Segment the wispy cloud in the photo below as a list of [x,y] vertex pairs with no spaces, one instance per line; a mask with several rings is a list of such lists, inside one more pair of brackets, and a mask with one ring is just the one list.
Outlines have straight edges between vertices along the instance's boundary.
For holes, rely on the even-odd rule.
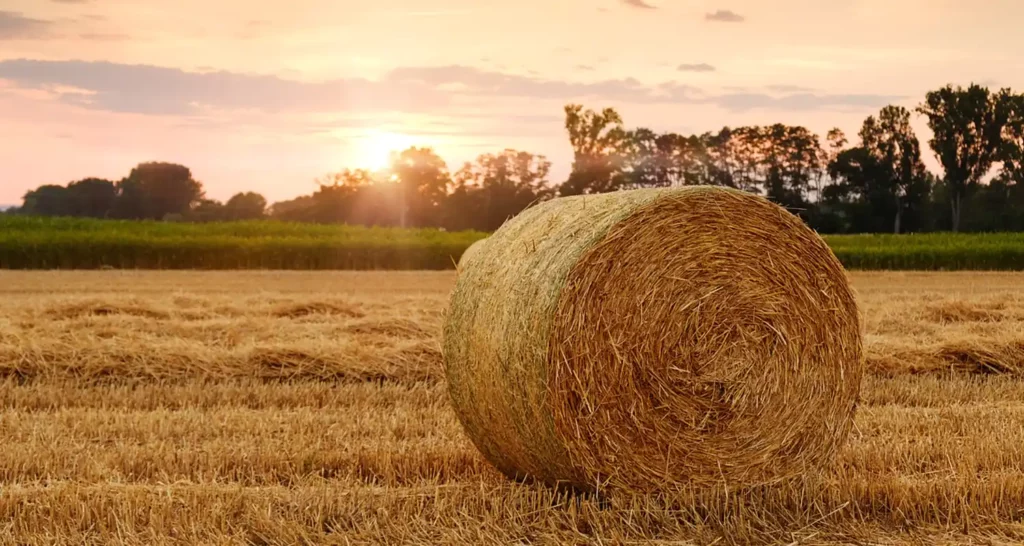
[[719,22],[741,22],[745,20],[745,17],[728,9],[721,9],[714,12],[706,13],[705,16],[705,20]]
[[649,4],[643,0],[622,0],[623,3],[627,5],[635,8],[644,9],[657,9],[657,7],[653,5]]
[[715,66],[705,63],[685,63],[677,66],[677,70],[683,72],[712,72],[716,70]]
[[763,108],[790,110],[836,109],[876,107],[904,98],[885,95],[812,93],[808,92],[731,92],[718,94],[676,82],[644,83],[634,78],[612,79],[581,82],[486,70],[462,65],[396,68],[378,79],[347,78],[316,82],[290,80],[275,76],[224,72],[191,72],[173,68],[100,62],[21,60],[0,61],[0,77],[22,88],[48,90],[64,102],[104,111],[182,116],[199,115],[213,111],[280,113],[347,113],[396,112],[437,113],[465,98],[522,98],[534,100],[612,102],[642,104],[711,104],[734,112]]
[[902,96],[867,94],[834,94],[794,93],[776,96],[760,93],[736,93],[719,96],[715,98],[714,102],[725,109],[733,111],[742,111],[762,109],[801,111],[829,109],[836,110],[858,110],[868,108],[876,108],[907,98]]
[[80,33],[77,38],[89,41],[121,41],[130,39],[131,35],[120,33]]
[[779,93],[801,93],[812,92],[814,89],[804,86],[786,84],[775,84],[764,86],[767,90]]
[[6,11],[0,11],[0,41],[9,40],[20,40],[43,39],[49,37],[53,24],[49,21],[27,17],[18,12]]

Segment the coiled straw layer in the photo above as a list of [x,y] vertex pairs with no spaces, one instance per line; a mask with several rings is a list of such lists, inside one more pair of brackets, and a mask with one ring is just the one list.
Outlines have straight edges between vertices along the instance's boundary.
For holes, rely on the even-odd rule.
[[675,485],[758,484],[789,477],[827,464],[848,435],[859,392],[862,369],[860,329],[855,302],[843,268],[820,237],[784,209],[752,194],[723,188],[691,187],[632,191],[554,199],[527,210],[504,225],[473,255],[472,266],[460,272],[445,320],[443,353],[452,403],[469,436],[489,461],[509,476],[590,490],[601,487],[651,491]]

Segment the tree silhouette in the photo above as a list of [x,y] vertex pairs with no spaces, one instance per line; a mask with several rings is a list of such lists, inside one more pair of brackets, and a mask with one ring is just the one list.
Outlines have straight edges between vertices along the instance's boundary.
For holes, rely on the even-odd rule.
[[76,216],[102,218],[107,216],[112,207],[117,195],[116,185],[111,181],[97,178],[88,178],[69,183],[67,187],[68,196],[71,201],[72,214]]
[[545,157],[511,149],[507,149],[497,154],[483,154],[472,163],[467,163],[456,173],[454,190],[448,198],[446,225],[454,229],[478,229],[493,231],[499,227],[508,219],[532,204],[554,194],[547,180],[551,164]]
[[1003,115],[1006,121],[1002,134],[1002,143],[998,160],[1002,162],[1006,180],[1016,184],[1024,184],[1024,94],[1014,94],[1004,90],[998,98]]
[[261,194],[253,192],[241,192],[231,197],[224,205],[224,218],[230,220],[250,220],[263,218],[265,216],[267,207],[267,201]]
[[393,158],[390,168],[391,175],[400,186],[400,227],[435,225],[440,218],[440,206],[447,195],[451,179],[446,164],[431,148],[422,148],[412,147],[403,151]]
[[877,183],[892,199],[895,204],[893,232],[900,233],[903,214],[908,205],[917,203],[907,203],[909,198],[920,197],[920,184],[924,170],[921,160],[920,144],[910,124],[910,112],[906,108],[889,105],[881,110],[877,119],[871,116],[866,119],[860,132],[861,146],[867,150],[878,164]]
[[964,200],[989,171],[1001,147],[1001,134],[1005,121],[988,89],[972,83],[968,88],[947,86],[927,93],[925,100],[916,110],[928,117],[928,125],[934,134],[929,143],[945,172],[943,180],[950,198],[953,231],[959,231]]
[[161,219],[168,215],[185,216],[203,197],[202,185],[192,178],[191,172],[187,167],[173,163],[155,162],[146,162],[134,167],[128,177],[117,183],[118,195],[113,207],[113,215],[121,218],[144,219]]
[[72,205],[67,188],[63,186],[48,184],[39,187],[26,193],[23,198],[23,205],[20,212],[27,214],[50,216],[72,216]]
[[582,105],[570,104],[565,107],[565,125],[574,154],[572,170],[568,178],[559,189],[560,195],[571,195],[606,192],[615,189],[616,175],[621,169],[620,149],[626,136],[620,115],[613,108],[606,108],[600,112],[588,109],[584,111]]

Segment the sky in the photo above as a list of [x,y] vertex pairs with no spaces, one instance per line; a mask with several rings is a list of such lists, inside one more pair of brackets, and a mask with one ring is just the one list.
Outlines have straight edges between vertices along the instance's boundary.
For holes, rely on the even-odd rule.
[[[950,83],[1024,89],[1024,55],[1020,54],[1019,28],[1024,19],[1024,2],[1013,0],[775,0],[376,0],[0,0],[0,203],[16,204],[28,189],[92,176],[118,180],[142,161],[171,161],[189,166],[210,197],[223,200],[242,190],[258,191],[274,202],[313,192],[316,178],[344,168],[380,168],[391,151],[414,145],[434,147],[453,171],[478,155],[514,148],[548,156],[555,183],[567,176],[573,156],[563,126],[563,105],[572,102],[591,108],[616,107],[628,126],[690,134],[749,124],[787,123],[807,126],[822,137],[834,126],[854,136],[864,118],[889,103],[915,107],[927,91]],[[914,122],[923,143],[929,137],[922,118]],[[926,164],[940,173],[925,145]]]

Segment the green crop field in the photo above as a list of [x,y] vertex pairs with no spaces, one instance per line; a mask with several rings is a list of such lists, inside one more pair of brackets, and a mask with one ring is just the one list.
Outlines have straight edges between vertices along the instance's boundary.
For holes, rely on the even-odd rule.
[[965,234],[943,233],[905,235],[875,234],[825,236],[826,241],[847,268],[871,270],[1011,270],[1024,269],[1024,233],[979,233]]
[[487,234],[475,232],[449,233],[434,229],[373,228],[259,221],[200,224],[6,216],[0,218],[0,269],[93,269],[106,267],[145,269],[334,269],[366,270],[381,269],[450,269],[466,247]]
[[[409,229],[287,223],[272,221],[210,223],[204,224],[0,216],[0,269],[94,269],[107,267],[133,269],[334,269],[365,270],[382,269],[451,269],[468,245],[487,235],[479,232],[447,232],[435,229]],[[973,234],[930,233],[909,235],[841,235],[824,237],[845,266],[852,269],[944,270],[968,269],[1005,270],[1024,269],[1024,233]]]

